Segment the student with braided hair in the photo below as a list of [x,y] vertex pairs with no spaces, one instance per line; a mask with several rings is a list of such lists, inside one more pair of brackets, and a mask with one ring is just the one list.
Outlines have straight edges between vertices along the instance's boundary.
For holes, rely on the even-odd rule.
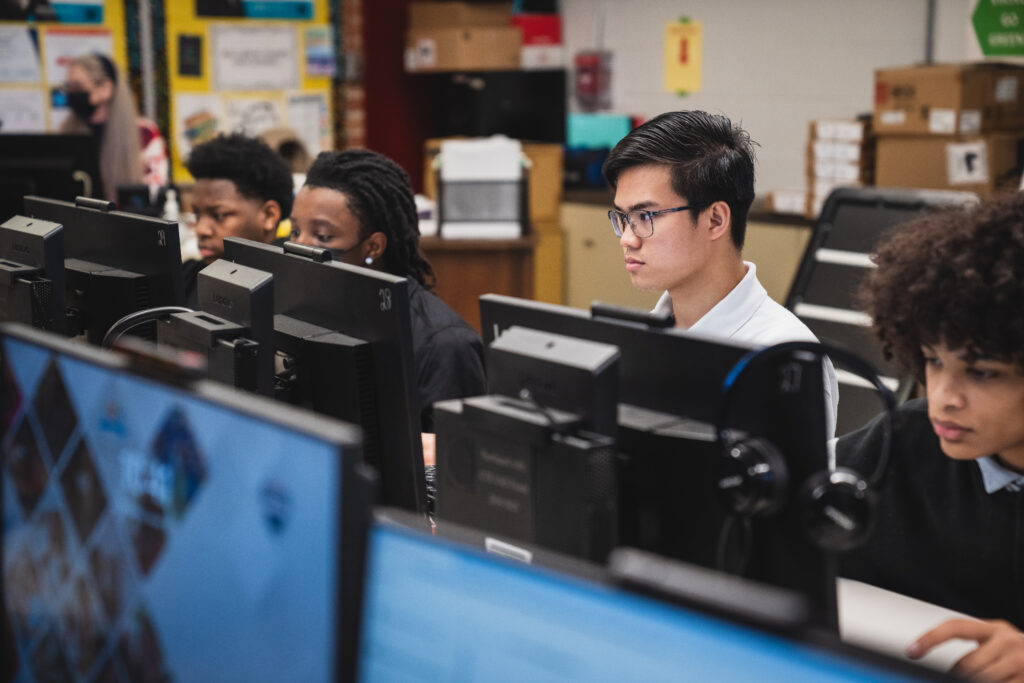
[[379,270],[408,278],[409,284],[413,350],[423,433],[433,433],[433,404],[441,400],[485,394],[486,386],[483,365],[483,344],[478,334],[454,311],[431,291],[435,281],[433,270],[420,250],[418,219],[411,185],[407,174],[389,158],[369,150],[325,151],[316,158],[308,172],[305,184],[296,196],[291,214],[292,228],[291,240],[302,244],[330,249],[336,261]]

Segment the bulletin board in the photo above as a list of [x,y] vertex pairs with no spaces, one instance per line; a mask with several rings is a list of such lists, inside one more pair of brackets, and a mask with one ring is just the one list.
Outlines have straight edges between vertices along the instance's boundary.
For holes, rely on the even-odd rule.
[[65,81],[67,64],[70,59],[83,54],[97,52],[109,55],[122,73],[127,73],[124,4],[121,0],[81,0],[74,3],[54,3],[56,21],[35,21],[19,20],[10,13],[0,13],[0,26],[0,133],[13,134],[56,132],[68,114],[58,89]]
[[312,155],[334,147],[331,114],[331,82],[336,64],[333,31],[329,24],[329,0],[288,0],[281,2],[182,0],[166,4],[171,151],[174,177],[178,182],[190,178],[183,165],[192,147],[223,132],[241,131],[254,136],[270,127],[286,126],[295,130]]

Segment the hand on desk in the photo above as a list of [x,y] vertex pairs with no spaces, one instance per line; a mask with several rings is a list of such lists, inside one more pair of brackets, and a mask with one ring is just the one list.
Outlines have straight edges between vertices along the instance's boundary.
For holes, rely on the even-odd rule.
[[907,649],[907,655],[914,659],[920,658],[933,648],[953,638],[978,642],[978,647],[960,659],[951,671],[960,676],[983,681],[1013,681],[1024,682],[1024,635],[1008,622],[1000,620],[979,621],[968,619],[951,619],[924,634]]
[[436,442],[435,434],[431,433],[421,433],[421,437],[424,467],[435,466],[436,462],[435,448]]

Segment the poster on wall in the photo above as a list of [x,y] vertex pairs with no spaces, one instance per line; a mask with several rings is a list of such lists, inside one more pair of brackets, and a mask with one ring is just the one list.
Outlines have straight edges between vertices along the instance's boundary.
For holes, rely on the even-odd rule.
[[46,121],[45,92],[38,90],[26,90],[0,89],[0,134],[9,133],[41,133],[46,132]]
[[38,48],[37,37],[35,30],[19,26],[0,25],[0,83],[37,84],[42,81],[42,72]]
[[267,129],[283,125],[283,106],[278,94],[269,93],[263,96],[241,97],[233,97],[225,100],[225,129],[232,132],[239,132],[249,136],[256,136]]
[[174,101],[176,141],[178,150],[182,159],[186,159],[193,147],[214,138],[220,129],[222,120],[220,99],[217,95],[180,93],[176,95]]
[[213,88],[218,91],[271,90],[295,89],[299,86],[298,50],[296,29],[292,27],[259,27],[228,25],[211,27],[211,45],[213,80]]
[[330,122],[329,111],[326,96],[322,93],[296,93],[288,95],[287,102],[287,123],[289,127],[296,131],[310,155],[315,157],[319,152],[330,149]]
[[668,92],[684,95],[700,92],[702,85],[702,31],[700,22],[687,20],[667,23],[665,29],[664,56],[664,89]]
[[110,31],[106,29],[76,28],[50,28],[45,31],[43,39],[45,59],[46,82],[51,85],[59,85],[65,81],[68,66],[71,60],[82,55],[93,53],[113,55],[113,43]]
[[332,33],[330,27],[307,27],[305,34],[306,76],[322,76],[333,77],[335,73],[335,53]]
[[197,17],[244,17],[256,19],[279,19],[308,20],[313,18],[313,0],[195,0],[195,13]]

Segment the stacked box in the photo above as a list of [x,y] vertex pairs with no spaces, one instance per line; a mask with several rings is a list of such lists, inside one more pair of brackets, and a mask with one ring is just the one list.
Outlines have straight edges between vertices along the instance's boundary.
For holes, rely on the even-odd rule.
[[828,195],[837,187],[869,185],[873,183],[874,159],[874,141],[869,120],[864,119],[825,119],[811,121],[807,149],[807,195],[806,216],[812,219],[817,218]]
[[561,21],[559,14],[517,14],[512,19],[512,23],[522,31],[521,65],[523,69],[534,69],[538,70],[560,68],[564,67]]
[[876,174],[876,183],[881,186],[972,191],[984,199],[1020,187],[1024,158],[1024,66],[994,63],[935,65],[877,70],[876,75],[874,125],[878,136]]
[[405,60],[406,72],[437,72],[471,70],[506,70],[519,69],[521,64],[522,30],[511,25],[511,4],[473,4],[465,2],[414,2],[409,5],[409,26],[406,37]]

